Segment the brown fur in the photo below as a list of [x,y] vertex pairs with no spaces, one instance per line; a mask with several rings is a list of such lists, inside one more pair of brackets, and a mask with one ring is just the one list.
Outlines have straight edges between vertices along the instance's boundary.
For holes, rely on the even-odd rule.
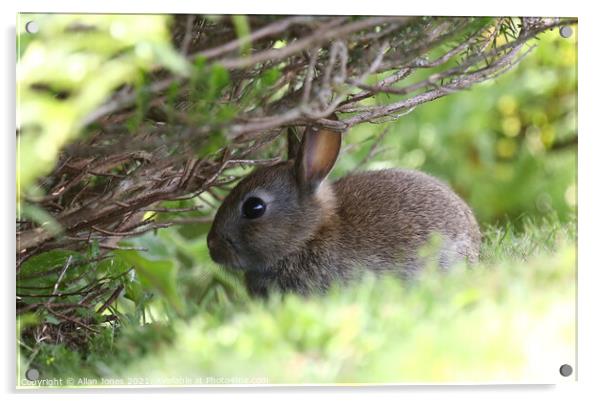
[[[289,161],[270,167],[260,168],[244,179],[228,196],[219,210],[208,238],[212,259],[228,267],[244,270],[248,289],[252,294],[265,295],[272,288],[306,294],[325,290],[335,281],[347,281],[366,269],[376,272],[394,272],[409,278],[425,264],[418,252],[435,233],[441,237],[442,242],[438,255],[438,263],[445,268],[462,258],[474,263],[478,258],[480,235],[478,225],[469,207],[448,187],[432,177],[420,172],[397,169],[365,172],[344,177],[332,184],[322,181],[328,172],[318,179],[319,186],[307,189],[299,180],[299,164]],[[264,217],[248,220],[240,216],[241,205],[250,195],[266,199],[267,207]],[[321,164],[325,163],[323,157],[315,157]]]

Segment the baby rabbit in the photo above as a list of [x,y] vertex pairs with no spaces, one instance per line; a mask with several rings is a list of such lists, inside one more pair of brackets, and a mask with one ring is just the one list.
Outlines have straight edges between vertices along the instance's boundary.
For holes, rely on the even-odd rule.
[[424,264],[418,251],[436,233],[441,240],[441,248],[437,255],[438,263],[444,268],[459,260],[477,261],[480,243],[479,227],[471,210],[450,188],[434,178],[416,171],[392,169],[351,174],[331,183],[325,181],[337,158],[341,144],[341,133],[311,126],[306,129],[296,158],[267,167],[260,167],[245,178],[230,192],[217,212],[208,237],[208,245],[211,258],[220,265],[244,271],[247,288],[251,294],[265,296],[272,289],[307,294],[326,290],[334,281],[347,281],[363,270],[370,270],[377,273],[394,272],[409,278]]

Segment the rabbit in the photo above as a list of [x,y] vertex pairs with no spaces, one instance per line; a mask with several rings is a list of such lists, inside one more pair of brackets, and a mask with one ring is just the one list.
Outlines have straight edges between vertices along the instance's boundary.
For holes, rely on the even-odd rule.
[[216,263],[231,269],[244,271],[245,284],[251,296],[266,296],[273,290],[307,295],[327,291],[334,282],[346,283],[368,269],[376,274],[393,272],[404,278],[413,278],[424,264],[419,251],[434,234],[442,239],[436,262],[444,269],[458,261],[465,260],[472,264],[478,260],[481,237],[478,224],[471,210],[464,201],[442,182],[424,173],[397,168],[350,174],[332,183],[326,180],[339,154],[342,132],[310,126],[305,131],[295,158],[269,166],[259,167],[241,181],[227,196],[217,211],[207,239],[210,256]]

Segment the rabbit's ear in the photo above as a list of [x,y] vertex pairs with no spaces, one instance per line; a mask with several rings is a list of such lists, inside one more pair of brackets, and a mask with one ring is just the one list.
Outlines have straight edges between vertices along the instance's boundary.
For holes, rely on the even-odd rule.
[[315,191],[319,185],[326,177],[333,167],[337,158],[341,145],[341,133],[328,129],[309,126],[305,131],[298,155],[295,161],[295,167],[297,179],[302,191],[309,192]]
[[287,156],[288,160],[296,159],[301,145],[301,142],[296,128],[290,126],[287,130]]

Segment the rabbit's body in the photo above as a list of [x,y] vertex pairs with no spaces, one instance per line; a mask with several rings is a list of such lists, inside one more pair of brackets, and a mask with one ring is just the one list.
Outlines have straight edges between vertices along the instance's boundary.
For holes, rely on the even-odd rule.
[[478,257],[480,238],[478,225],[471,211],[465,203],[443,183],[421,172],[397,169],[379,170],[345,176],[333,184],[323,183],[317,195],[323,198],[325,217],[323,224],[299,251],[288,255],[267,270],[247,271],[246,276],[247,288],[254,294],[265,294],[270,287],[304,294],[327,289],[332,282],[345,282],[365,270],[370,270],[379,273],[386,272],[410,277],[424,265],[417,253],[432,235],[439,234],[443,243],[438,253],[440,266],[446,268],[454,262],[464,259],[474,263]]
[[409,278],[425,264],[418,252],[434,236],[439,236],[441,241],[437,256],[438,262],[444,268],[461,259],[473,262],[478,258],[480,235],[478,225],[469,207],[448,187],[436,179],[420,172],[397,169],[373,171],[349,175],[331,184],[324,180],[334,164],[340,147],[340,134],[311,128],[305,134],[298,158],[272,166],[259,168],[244,179],[232,190],[218,211],[207,240],[213,260],[228,267],[245,271],[247,287],[251,293],[265,295],[271,288],[305,294],[325,290],[335,281],[345,282],[367,269],[377,273],[392,272]]

